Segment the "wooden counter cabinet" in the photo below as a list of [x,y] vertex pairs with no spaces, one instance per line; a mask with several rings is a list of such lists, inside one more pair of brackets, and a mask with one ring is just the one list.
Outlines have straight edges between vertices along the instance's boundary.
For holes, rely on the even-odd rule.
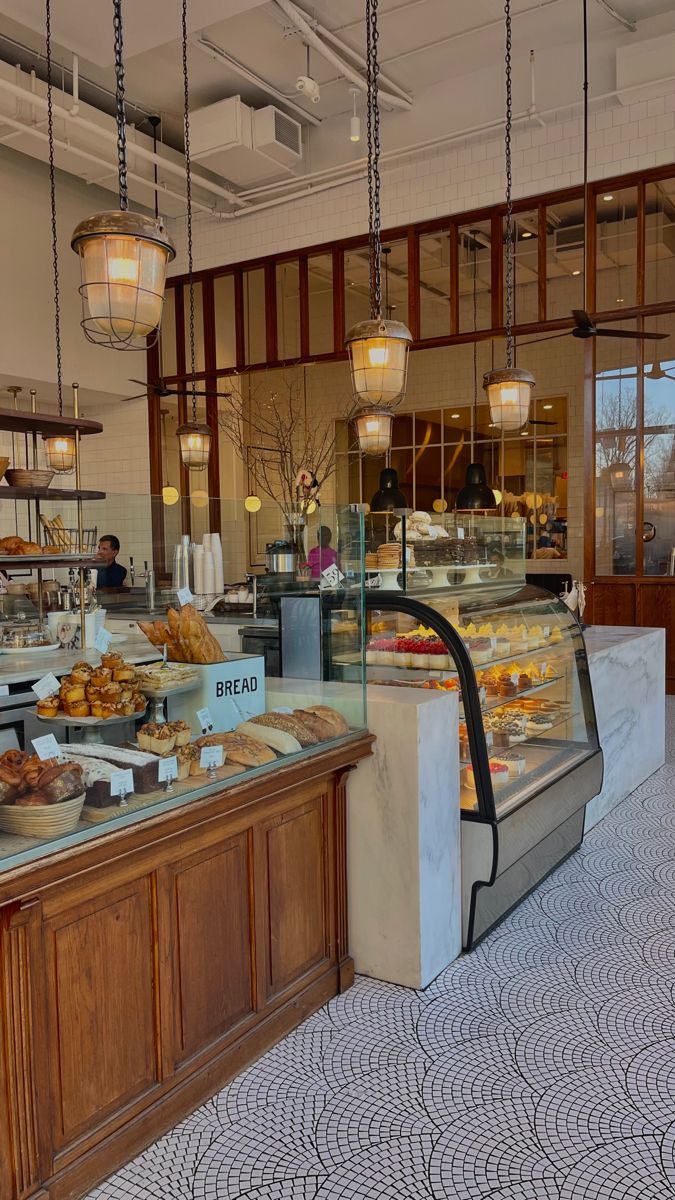
[[371,738],[361,735],[317,756],[241,783],[206,799],[145,820],[0,877],[0,1197],[5,1200],[77,1198],[204,1101],[237,1072],[354,979],[347,948],[345,805],[345,776],[351,766],[370,751]]

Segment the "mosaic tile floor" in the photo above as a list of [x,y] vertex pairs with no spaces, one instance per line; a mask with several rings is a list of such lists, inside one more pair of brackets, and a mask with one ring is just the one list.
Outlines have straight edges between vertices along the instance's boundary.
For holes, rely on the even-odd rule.
[[329,1004],[187,1120],[90,1195],[95,1200],[473,1200],[675,1200],[675,706],[671,704],[668,763],[595,830],[580,849],[470,955],[448,968],[423,994],[360,978],[351,991]]

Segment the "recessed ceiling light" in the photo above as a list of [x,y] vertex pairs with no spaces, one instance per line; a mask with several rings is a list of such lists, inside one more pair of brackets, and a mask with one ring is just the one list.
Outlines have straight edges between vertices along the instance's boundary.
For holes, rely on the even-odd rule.
[[534,235],[529,231],[525,230],[521,235],[523,239],[528,238],[530,238]]
[[451,414],[450,413],[451,419],[459,419],[460,415],[461,414],[456,412]]
[[617,304],[623,304],[625,301],[626,300],[622,297],[618,297],[616,301]]
[[527,437],[528,435],[527,431],[522,431],[521,433],[521,437]]
[[573,270],[572,273],[573,276],[577,276],[581,275],[581,270],[579,269],[575,269],[577,270]]
[[550,404],[544,404],[543,406],[544,410],[549,411],[553,409],[553,405],[549,403]]
[[613,200],[614,198],[613,194],[609,193],[605,194],[602,197],[605,202],[609,202]]

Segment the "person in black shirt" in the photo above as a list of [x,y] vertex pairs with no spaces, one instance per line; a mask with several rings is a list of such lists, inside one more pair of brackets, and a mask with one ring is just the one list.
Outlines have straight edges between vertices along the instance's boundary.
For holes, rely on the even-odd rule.
[[98,542],[98,556],[102,561],[103,565],[97,568],[97,590],[123,588],[127,573],[127,569],[115,561],[120,549],[120,542],[116,535],[104,535]]

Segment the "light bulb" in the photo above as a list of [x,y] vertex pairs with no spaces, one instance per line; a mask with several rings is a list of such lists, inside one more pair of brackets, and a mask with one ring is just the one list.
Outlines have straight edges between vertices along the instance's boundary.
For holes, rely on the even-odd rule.
[[370,366],[382,366],[386,365],[388,357],[388,353],[386,344],[382,345],[376,342],[368,347],[367,351],[368,361]]
[[361,121],[360,116],[356,115],[351,117],[350,124],[350,141],[357,144],[361,139]]
[[256,513],[262,508],[262,500],[256,495],[253,494],[246,497],[244,504],[245,510],[250,513]]

